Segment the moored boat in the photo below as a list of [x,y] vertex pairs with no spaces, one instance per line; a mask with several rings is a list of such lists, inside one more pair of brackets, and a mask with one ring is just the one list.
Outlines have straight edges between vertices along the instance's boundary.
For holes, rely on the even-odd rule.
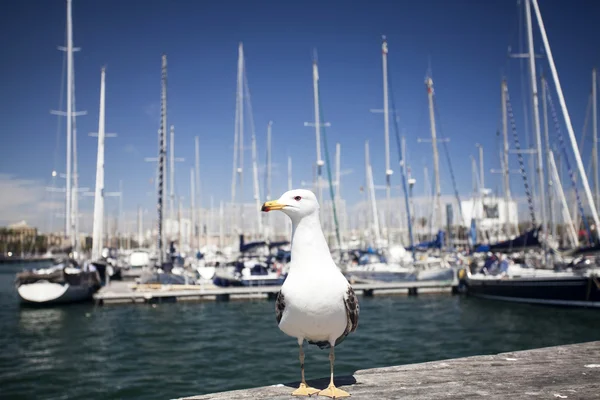
[[68,262],[59,264],[50,268],[44,269],[24,271],[17,274],[15,283],[18,295],[22,303],[33,305],[45,305],[64,304],[82,302],[91,300],[94,293],[101,287],[101,281],[98,273],[94,267],[88,270],[81,270],[71,259]]
[[475,297],[498,300],[527,303],[563,306],[600,308],[600,270],[592,268],[581,270],[571,270],[561,271],[526,268],[516,265],[510,265],[506,268],[500,267],[500,273],[496,275],[488,275],[481,273],[472,274],[468,269],[460,269],[459,274],[460,286],[467,295]]

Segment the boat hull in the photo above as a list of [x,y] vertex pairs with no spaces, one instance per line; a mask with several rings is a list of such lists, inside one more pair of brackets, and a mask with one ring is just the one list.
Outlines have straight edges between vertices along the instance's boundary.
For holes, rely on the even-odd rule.
[[92,300],[94,294],[97,288],[86,284],[78,285],[71,285],[67,283],[62,284],[44,281],[40,281],[35,283],[23,284],[17,287],[17,291],[20,299],[23,304],[36,305],[46,305],[78,303]]
[[364,270],[357,270],[347,271],[345,274],[348,280],[363,281],[392,282],[409,281],[415,281],[416,279],[415,273],[411,272],[400,272],[386,271]]
[[455,274],[455,270],[452,268],[430,268],[432,269],[427,269],[417,272],[417,281],[437,281],[454,280]]
[[242,286],[278,286],[283,285],[284,281],[285,281],[285,277],[272,278],[267,276],[263,277],[265,278],[258,277],[250,279],[246,279],[242,278],[240,282]]
[[581,276],[582,277],[536,278],[486,279],[479,279],[467,278],[464,282],[466,293],[471,296],[490,299],[517,302],[577,307],[600,307],[600,282],[598,278]]

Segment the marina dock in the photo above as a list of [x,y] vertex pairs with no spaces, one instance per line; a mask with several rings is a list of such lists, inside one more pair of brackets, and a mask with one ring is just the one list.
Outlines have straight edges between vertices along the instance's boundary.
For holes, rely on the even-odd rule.
[[[130,282],[115,281],[104,287],[93,296],[97,305],[125,303],[154,303],[186,301],[228,301],[234,299],[274,299],[282,286],[255,286],[233,287],[219,287],[212,284],[200,285],[173,285],[137,285]],[[455,292],[458,283],[455,279],[446,281],[430,281],[396,282],[392,283],[380,282],[358,283],[351,285],[357,294],[367,296],[394,294],[401,294],[416,295],[420,293],[434,293]]]
[[[600,397],[600,341],[552,347],[531,350],[453,359],[425,363],[360,370],[353,375],[335,378],[336,385],[351,394],[351,399],[398,399],[402,398],[419,399],[459,399],[474,398],[499,399],[591,399]],[[290,399],[290,394],[300,383],[294,382],[286,384],[276,384],[271,386],[181,398],[180,400],[268,399]],[[308,381],[310,386],[321,389],[326,388],[330,378]]]

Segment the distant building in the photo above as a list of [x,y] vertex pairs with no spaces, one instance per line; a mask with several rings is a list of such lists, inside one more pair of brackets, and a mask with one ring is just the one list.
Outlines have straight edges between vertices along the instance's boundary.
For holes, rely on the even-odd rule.
[[0,242],[6,245],[14,243],[30,243],[36,239],[37,233],[37,228],[31,227],[27,225],[26,221],[21,221],[19,222],[0,229]]
[[15,235],[22,235],[25,237],[35,237],[37,234],[37,228],[29,226],[23,219],[22,221],[9,225],[7,228],[8,231]]
[[509,201],[508,205],[503,197],[489,196],[477,197],[461,201],[462,214],[463,218],[462,225],[466,227],[470,227],[472,218],[476,220],[478,229],[492,231],[503,230],[507,221],[508,221],[512,228],[518,225],[518,209],[517,202],[513,200]]

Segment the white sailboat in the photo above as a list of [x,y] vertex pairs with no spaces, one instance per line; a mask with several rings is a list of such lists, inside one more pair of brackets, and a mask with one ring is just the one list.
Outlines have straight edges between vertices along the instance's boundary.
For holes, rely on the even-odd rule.
[[[97,271],[85,271],[79,268],[73,260],[68,259],[63,262],[48,268],[21,272],[16,275],[16,288],[21,302],[26,304],[41,305],[72,303],[90,300],[92,296],[100,287],[100,278]],[[67,120],[67,189],[66,200],[67,204],[66,217],[66,231],[71,240],[72,246],[76,243],[72,230],[71,221],[77,217],[72,215],[71,201],[73,195],[71,185],[71,150],[73,107],[73,52],[71,0],[67,0],[67,44],[66,48],[67,54],[67,110],[66,114]],[[101,127],[103,122],[104,74],[103,70],[101,85]]]
[[[470,296],[506,301],[565,306],[588,307],[600,307],[600,290],[597,286],[598,268],[590,267],[578,268],[574,262],[563,271],[530,268],[522,264],[512,264],[504,256],[499,264],[498,273],[490,273],[488,269],[472,274],[469,269],[460,272],[461,286]],[[590,210],[597,227],[600,223],[594,197],[591,190],[578,147],[550,46],[537,0],[525,0],[524,5],[527,28],[528,52],[530,71],[530,84],[536,135],[540,191],[545,191],[545,183],[541,172],[543,165],[541,138],[538,110],[537,86],[531,8],[533,6],[549,66],[579,175]],[[571,221],[552,152],[548,151],[548,167],[554,182],[558,186],[557,193],[563,205],[563,212],[566,220]],[[543,197],[541,211],[542,218],[540,241],[544,247],[544,256],[541,265],[549,265],[549,259],[546,244],[546,217]],[[546,82],[542,80],[543,100],[548,100],[548,105],[553,109],[553,103],[548,91]],[[576,241],[575,232],[569,229],[572,240]]]
[[[372,251],[368,250],[365,252],[356,251],[351,253],[355,256],[344,268],[344,274],[351,282],[356,281],[380,281],[389,282],[398,281],[415,280],[416,278],[414,269],[410,263],[405,264],[401,263],[389,262],[381,252],[374,250]],[[375,196],[373,177],[369,154],[369,144],[365,141],[365,165],[367,192],[372,215],[372,229],[371,242],[377,250],[381,247],[380,229],[377,206]]]

